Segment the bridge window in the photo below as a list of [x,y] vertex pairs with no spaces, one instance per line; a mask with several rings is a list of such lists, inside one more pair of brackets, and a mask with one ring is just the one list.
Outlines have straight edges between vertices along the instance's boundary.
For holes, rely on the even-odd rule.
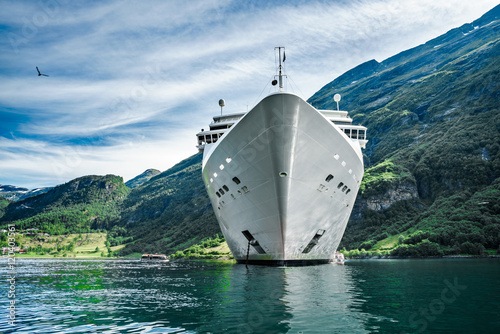
[[349,137],[350,137],[350,129],[344,129],[345,134]]
[[365,130],[359,130],[358,135],[359,133],[359,138],[360,140],[364,140],[365,138]]
[[218,139],[218,134],[212,134],[212,140],[214,144]]
[[198,136],[198,145],[201,145],[205,144],[204,136],[203,135],[199,135],[201,136]]
[[358,139],[357,129],[356,131],[356,129],[352,129],[351,136],[352,139]]
[[206,143],[208,144],[212,143],[211,135],[207,135],[206,138]]

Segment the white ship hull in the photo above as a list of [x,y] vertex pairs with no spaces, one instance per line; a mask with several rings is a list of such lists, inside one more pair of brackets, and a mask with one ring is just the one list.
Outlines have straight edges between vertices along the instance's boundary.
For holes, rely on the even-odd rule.
[[324,263],[332,261],[345,229],[359,188],[363,173],[363,160],[360,146],[312,106],[294,94],[280,92],[269,95],[237,122],[215,143],[205,145],[202,171],[204,182],[221,229],[235,259],[240,262],[284,265]]

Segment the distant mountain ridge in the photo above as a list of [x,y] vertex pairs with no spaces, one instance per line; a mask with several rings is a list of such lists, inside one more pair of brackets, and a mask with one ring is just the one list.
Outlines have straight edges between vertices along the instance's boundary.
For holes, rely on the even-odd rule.
[[9,185],[0,185],[0,197],[3,197],[11,201],[16,201],[33,196],[44,193],[52,189],[54,187],[46,187],[34,189],[31,189]]

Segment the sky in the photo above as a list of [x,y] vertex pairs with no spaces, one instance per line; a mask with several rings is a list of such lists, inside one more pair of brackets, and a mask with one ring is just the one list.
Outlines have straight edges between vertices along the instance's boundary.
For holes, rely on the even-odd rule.
[[[381,61],[400,52],[424,43],[454,28],[473,21],[498,4],[498,0],[418,0],[250,1],[230,0],[148,1],[0,0],[0,184],[24,187],[31,189],[62,184],[80,176],[114,174],[129,180],[151,167],[163,171],[197,152],[195,134],[210,123],[213,116],[220,114],[219,99],[225,99],[224,113],[247,111],[270,92],[270,83],[275,73],[275,46],[284,46],[286,50],[287,89],[306,99],[344,72],[370,59]],[[38,76],[37,68],[48,76]]]

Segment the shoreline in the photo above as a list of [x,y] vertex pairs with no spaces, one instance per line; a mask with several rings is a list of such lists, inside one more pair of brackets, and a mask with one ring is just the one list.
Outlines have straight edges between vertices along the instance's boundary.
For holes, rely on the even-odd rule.
[[[349,257],[345,260],[406,260],[410,259],[414,260],[431,259],[491,259],[500,258],[500,254],[496,255],[486,255],[482,256],[476,255],[456,255],[440,256],[418,257],[385,256],[379,257],[375,256],[369,257],[357,257],[353,258]],[[21,259],[37,259],[78,260],[141,260],[141,257],[60,257],[38,256],[15,256],[12,258]],[[228,258],[206,259],[208,258],[169,258],[169,261],[209,261],[232,262],[236,263],[236,260]],[[3,259],[8,259],[10,257],[2,256]]]
[[455,255],[437,256],[417,257],[413,257],[407,256],[409,257],[397,256],[385,256],[377,257],[379,256],[363,257],[346,257],[346,260],[374,260],[397,259],[475,259],[496,258],[500,258],[500,254],[495,255],[482,255],[484,256],[476,255]]

